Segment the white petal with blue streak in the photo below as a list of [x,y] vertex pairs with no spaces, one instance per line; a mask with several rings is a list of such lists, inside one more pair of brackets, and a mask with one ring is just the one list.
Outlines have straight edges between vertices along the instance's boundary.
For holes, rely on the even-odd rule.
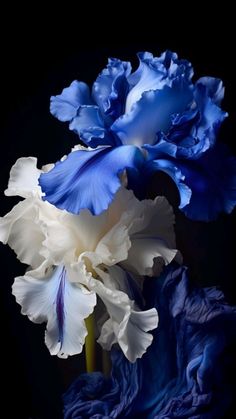
[[24,276],[16,278],[12,289],[17,301],[22,307],[22,313],[29,317],[31,321],[38,323],[47,322],[47,328],[45,336],[45,342],[51,354],[65,358],[69,355],[81,353],[87,332],[84,319],[88,317],[92,312],[96,303],[96,295],[75,283],[71,283],[68,279],[65,267],[59,266],[52,271],[48,276],[40,279],[34,278],[34,271],[29,272]]

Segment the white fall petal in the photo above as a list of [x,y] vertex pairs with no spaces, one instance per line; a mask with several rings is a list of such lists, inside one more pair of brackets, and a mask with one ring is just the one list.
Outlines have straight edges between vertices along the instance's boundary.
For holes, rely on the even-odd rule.
[[36,278],[33,271],[29,272],[24,276],[16,278],[12,288],[17,301],[22,307],[22,313],[29,317],[31,321],[38,323],[47,322],[47,329],[45,335],[45,342],[51,354],[65,358],[69,355],[81,353],[87,332],[84,320],[92,313],[96,302],[96,294],[87,290],[78,284],[72,283],[68,280],[67,273],[65,267],[59,266],[53,270],[49,275],[40,279]]

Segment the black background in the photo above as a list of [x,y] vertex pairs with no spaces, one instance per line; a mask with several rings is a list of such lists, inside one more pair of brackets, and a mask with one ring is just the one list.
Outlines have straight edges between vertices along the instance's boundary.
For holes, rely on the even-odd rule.
[[[171,4],[166,11],[155,12],[148,3],[137,18],[133,13],[129,16],[124,8],[118,21],[113,20],[119,6],[110,4],[107,17],[99,18],[91,5],[91,12],[77,11],[72,8],[63,11],[60,17],[53,14],[46,22],[48,11],[32,10],[29,18],[27,9],[23,20],[15,9],[14,20],[9,13],[6,27],[2,28],[1,41],[1,124],[1,174],[0,178],[1,216],[10,210],[18,199],[4,197],[3,192],[7,185],[10,168],[19,156],[38,156],[39,165],[55,161],[69,151],[70,147],[78,142],[76,135],[70,132],[66,126],[52,117],[49,112],[49,99],[52,94],[57,94],[74,79],[79,79],[91,84],[106,63],[108,56],[131,60],[135,68],[137,64],[135,52],[146,50],[158,54],[167,48],[172,50],[193,63],[196,78],[207,75],[222,78],[227,89],[223,106],[230,114],[221,130],[220,137],[236,154],[235,135],[235,71],[233,41],[235,33],[231,18],[233,11],[226,6],[208,11],[198,4],[195,11],[185,7],[182,16],[178,8],[171,13]],[[65,361],[50,356],[44,344],[44,326],[35,325],[19,313],[20,309],[11,294],[11,287],[14,277],[23,274],[25,267],[16,258],[13,252],[6,246],[0,245],[1,263],[1,335],[2,363],[1,376],[3,400],[2,405],[10,412],[3,417],[16,418],[51,419],[60,418],[60,394],[83,367],[83,358],[75,357]],[[234,289],[235,241],[235,214],[220,216],[217,222],[207,223],[191,222],[176,210],[177,218],[176,229],[178,244],[184,255],[185,263],[190,267],[191,279],[201,285],[221,285],[229,302],[236,303],[236,294]],[[148,194],[153,197],[155,191],[167,193],[175,208],[177,199],[171,184],[165,181],[162,189],[156,189],[159,178],[154,178]]]

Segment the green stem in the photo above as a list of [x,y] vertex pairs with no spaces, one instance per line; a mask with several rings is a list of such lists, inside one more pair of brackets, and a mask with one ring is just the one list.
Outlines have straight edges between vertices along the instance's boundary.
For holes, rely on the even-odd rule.
[[111,371],[111,364],[110,353],[104,350],[102,350],[102,366],[104,375],[109,376]]
[[86,365],[86,369],[88,373],[95,372],[96,360],[95,354],[96,356],[95,349],[95,333],[94,320],[94,316],[92,313],[86,320],[85,318],[85,323],[87,328],[88,334],[86,337],[85,342],[85,347]]

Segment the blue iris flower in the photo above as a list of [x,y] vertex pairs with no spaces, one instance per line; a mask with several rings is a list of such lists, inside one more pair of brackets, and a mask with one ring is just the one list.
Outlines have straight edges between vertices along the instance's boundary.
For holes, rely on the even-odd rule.
[[108,207],[120,185],[122,172],[126,170],[128,177],[128,187],[132,188],[138,197],[143,198],[151,176],[156,171],[163,171],[173,179],[179,191],[180,199],[180,207],[188,217],[207,221],[215,218],[222,211],[230,212],[236,203],[235,177],[235,161],[224,146],[224,153],[220,144],[215,145],[218,129],[227,115],[220,107],[224,94],[224,88],[221,80],[209,77],[204,77],[192,83],[193,69],[188,61],[178,59],[177,54],[167,51],[158,58],[147,52],[138,54],[140,64],[135,72],[131,73],[131,64],[117,59],[109,59],[107,67],[101,73],[93,85],[91,94],[88,87],[84,82],[75,81],[59,95],[51,98],[51,113],[61,121],[69,123],[69,128],[78,134],[81,141],[90,148],[75,151],[69,154],[66,160],[58,162],[52,170],[41,175],[39,182],[47,200],[58,207],[77,214],[81,209],[87,208],[94,214],[99,214]]
[[194,288],[188,280],[186,268],[173,265],[167,268],[160,279],[146,282],[145,287],[147,306],[155,305],[159,312],[160,322],[158,329],[154,333],[153,343],[144,356],[133,364],[129,363],[120,351],[113,349],[112,354],[112,372],[109,378],[100,373],[83,374],[73,383],[64,396],[64,407],[65,419],[80,418],[116,418],[121,417],[146,419],[163,418],[191,418],[206,419],[223,417],[231,401],[232,394],[228,372],[232,366],[233,356],[230,351],[232,343],[236,341],[236,307],[229,306],[224,300],[223,294],[215,288]]

